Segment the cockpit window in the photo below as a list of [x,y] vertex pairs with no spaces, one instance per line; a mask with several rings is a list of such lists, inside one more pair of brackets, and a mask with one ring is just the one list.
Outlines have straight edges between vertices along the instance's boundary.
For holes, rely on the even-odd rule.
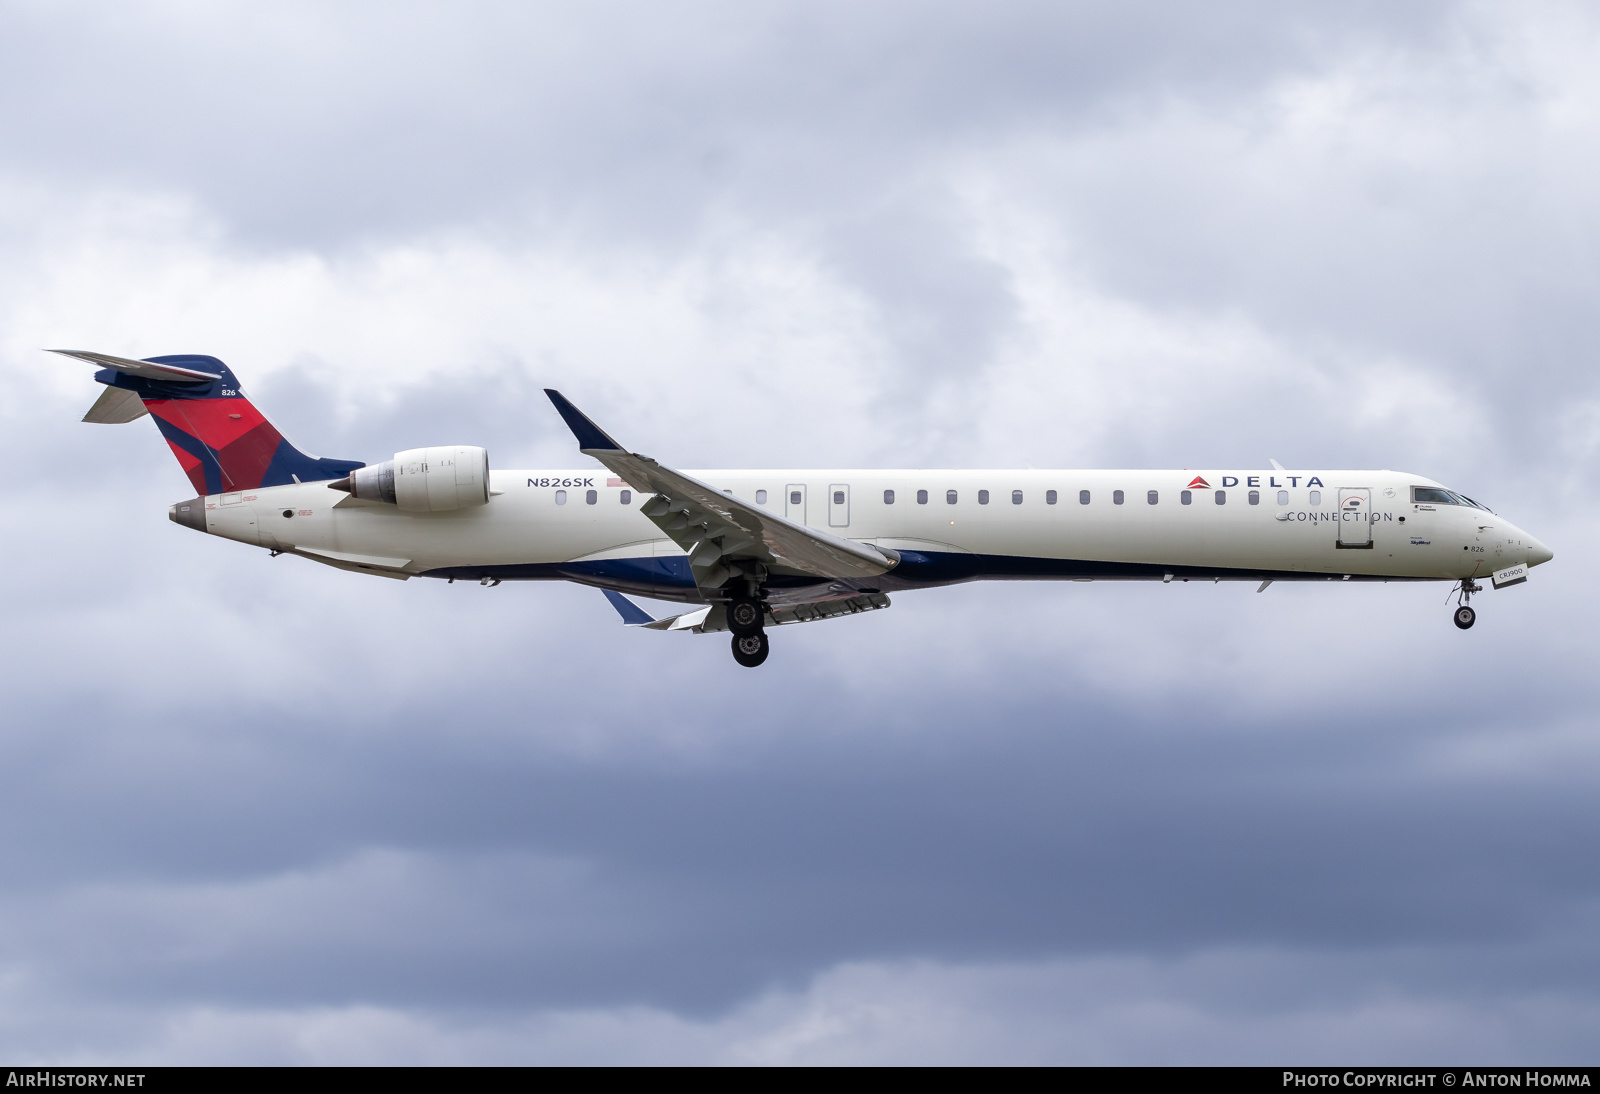
[[1411,488],[1413,503],[1420,504],[1459,505],[1480,509],[1484,507],[1466,497],[1444,489],[1428,487],[1415,487]]

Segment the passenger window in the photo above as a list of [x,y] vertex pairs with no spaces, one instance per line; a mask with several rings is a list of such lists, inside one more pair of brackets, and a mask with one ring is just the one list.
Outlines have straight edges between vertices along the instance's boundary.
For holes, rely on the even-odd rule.
[[1079,493],[1078,498],[1080,505],[1088,505],[1091,501],[1091,492],[1088,490],[1080,490]]
[[1309,493],[1309,505],[1314,506],[1319,506],[1321,502],[1321,492],[1317,490],[1311,490]]
[[598,494],[596,490],[588,490],[586,493],[586,504],[591,505],[596,505],[598,498]]
[[1147,495],[1147,502],[1151,505],[1156,505],[1159,501],[1159,492],[1155,490],[1150,490]]
[[1217,490],[1215,493],[1215,501],[1218,506],[1226,504],[1226,491],[1222,490]]
[[762,505],[766,505],[768,500],[768,492],[764,489],[760,489],[756,491],[755,499],[757,504]]
[[895,501],[895,492],[891,489],[886,489],[883,494],[884,505],[892,505]]
[[1056,505],[1058,498],[1057,491],[1053,490],[1048,490],[1046,493],[1046,501],[1048,505]]
[[1124,504],[1124,492],[1121,490],[1115,490],[1113,493],[1113,501],[1114,505],[1120,505]]
[[833,505],[843,505],[845,500],[845,496],[843,491],[834,491],[833,496]]
[[1289,493],[1285,490],[1280,490],[1277,495],[1277,504],[1281,506],[1285,506],[1289,504]]
[[978,501],[980,505],[987,505],[989,502],[989,490],[980,490],[978,493]]
[[1260,501],[1260,490],[1251,490],[1248,494],[1248,503],[1251,505],[1259,505]]
[[622,505],[627,506],[631,504],[631,499],[632,495],[630,490],[625,489],[620,492],[620,501]]
[[957,504],[958,495],[956,490],[947,490],[946,495],[947,504],[953,505]]
[[1012,503],[1015,505],[1021,505],[1023,501],[1023,492],[1020,490],[1014,490],[1012,493]]
[[1183,490],[1180,494],[1180,500],[1181,504],[1186,505],[1192,504],[1192,491],[1188,490]]
[[924,489],[917,491],[917,504],[928,504],[928,491]]
[[558,505],[565,505],[567,500],[567,494],[565,490],[557,490],[555,494],[555,503]]
[[802,495],[801,491],[792,491],[790,494],[790,504],[795,506],[802,504]]

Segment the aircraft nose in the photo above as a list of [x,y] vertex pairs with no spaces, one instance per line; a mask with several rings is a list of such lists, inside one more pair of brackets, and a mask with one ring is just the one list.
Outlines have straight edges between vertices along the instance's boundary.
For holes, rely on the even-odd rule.
[[1554,559],[1553,552],[1546,547],[1542,542],[1530,538],[1530,548],[1527,554],[1527,562],[1529,566],[1536,566]]

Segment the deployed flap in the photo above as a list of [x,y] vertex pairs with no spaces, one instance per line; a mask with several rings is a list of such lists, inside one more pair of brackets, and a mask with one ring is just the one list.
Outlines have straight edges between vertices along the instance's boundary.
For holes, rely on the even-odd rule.
[[690,612],[657,620],[641,625],[644,629],[669,630],[689,630],[700,634],[705,629],[702,625],[712,611],[712,607],[703,607]]
[[703,588],[719,587],[731,574],[726,562],[749,559],[783,571],[834,579],[856,579],[880,576],[898,563],[897,553],[841,538],[788,520],[662,465],[647,456],[627,452],[557,391],[546,388],[546,392],[579,441],[580,449],[641,490],[656,493],[640,510],[681,547],[688,551],[697,582]]
[[[814,621],[887,608],[891,603],[889,597],[880,593],[875,593],[802,604],[786,607],[775,607],[767,612],[765,622],[769,626],[773,626]],[[676,616],[639,624],[646,629],[671,630],[690,630],[697,634],[727,631],[726,613],[720,604]]]
[[149,413],[139,393],[125,388],[106,387],[96,401],[86,413],[81,421],[98,424],[125,424]]
[[58,350],[48,351],[81,360],[102,367],[107,367],[123,373],[151,380],[185,382],[210,382],[221,378],[220,374],[195,370],[172,365],[130,359],[88,351]]

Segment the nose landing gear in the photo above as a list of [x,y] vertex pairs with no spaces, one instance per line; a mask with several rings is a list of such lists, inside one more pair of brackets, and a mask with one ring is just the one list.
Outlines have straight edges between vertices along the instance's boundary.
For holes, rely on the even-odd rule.
[[1472,595],[1483,588],[1470,578],[1465,578],[1452,591],[1458,593],[1458,604],[1453,613],[1453,621],[1456,627],[1463,630],[1469,629],[1475,624],[1476,612],[1468,603]]

